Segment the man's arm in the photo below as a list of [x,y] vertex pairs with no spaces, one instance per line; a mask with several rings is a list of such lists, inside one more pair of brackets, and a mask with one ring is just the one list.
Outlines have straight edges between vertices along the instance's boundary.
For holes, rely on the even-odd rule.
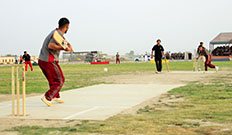
[[154,55],[153,54],[153,49],[151,52],[151,58],[152,60]]
[[163,46],[160,47],[162,47],[162,51],[161,49],[163,57],[166,57],[166,55],[165,55]]
[[64,49],[62,49],[64,48],[60,46],[56,44],[55,45],[55,40],[53,39],[51,39],[50,44],[49,42],[48,48],[52,50],[63,50],[71,52],[73,52],[73,51],[72,47],[70,43],[68,43],[68,48]]
[[68,48],[65,49],[65,51],[73,52],[73,49],[70,43],[68,43]]
[[200,56],[201,55],[197,55],[199,56],[195,59],[198,60]]
[[31,57],[28,53],[29,60],[31,61]]
[[54,50],[64,50],[63,47],[59,46],[54,43],[50,42],[48,46],[49,49]]
[[162,51],[162,55],[165,57],[166,57],[165,53],[163,52],[165,51]]

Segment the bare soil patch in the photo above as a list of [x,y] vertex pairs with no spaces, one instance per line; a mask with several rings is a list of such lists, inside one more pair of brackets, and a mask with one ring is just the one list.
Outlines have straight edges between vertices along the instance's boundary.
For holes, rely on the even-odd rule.
[[124,84],[185,84],[189,82],[196,81],[204,81],[204,82],[210,79],[212,75],[213,76],[219,74],[215,72],[209,72],[205,73],[201,72],[181,71],[164,72],[157,74],[154,72],[148,71],[150,72],[136,72],[135,74],[121,75],[112,76],[99,78],[97,79],[107,83]]

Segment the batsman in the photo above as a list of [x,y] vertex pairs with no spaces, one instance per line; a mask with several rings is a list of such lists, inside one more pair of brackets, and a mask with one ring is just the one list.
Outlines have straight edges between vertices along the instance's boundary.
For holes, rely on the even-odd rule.
[[65,79],[62,71],[59,65],[59,55],[61,50],[67,51],[69,52],[73,52],[72,46],[68,43],[66,48],[65,48],[58,43],[56,39],[54,39],[54,32],[58,32],[63,39],[63,35],[66,34],[69,28],[69,24],[70,24],[69,20],[66,18],[61,18],[58,23],[59,27],[52,31],[51,31],[49,35],[46,37],[44,41],[41,49],[40,52],[38,64],[49,83],[49,88],[50,88],[41,99],[44,103],[50,107],[54,105],[51,101],[55,101],[59,103],[64,103],[64,102],[61,98],[59,93],[65,81]]

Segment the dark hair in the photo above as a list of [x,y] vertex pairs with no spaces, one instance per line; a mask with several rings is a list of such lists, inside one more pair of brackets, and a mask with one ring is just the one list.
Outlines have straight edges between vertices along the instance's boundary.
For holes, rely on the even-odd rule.
[[203,45],[203,42],[200,42],[200,45]]
[[157,42],[160,41],[161,42],[160,38],[159,40],[158,38]]
[[24,51],[24,53],[27,53],[27,51]]
[[65,26],[65,25],[70,23],[68,19],[66,18],[61,18],[58,23],[60,29],[61,28]]

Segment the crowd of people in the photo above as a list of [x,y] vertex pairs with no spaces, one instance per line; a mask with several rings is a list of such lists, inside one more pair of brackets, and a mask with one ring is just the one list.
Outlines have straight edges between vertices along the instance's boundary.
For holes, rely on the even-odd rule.
[[171,53],[171,59],[178,60],[183,60],[185,56],[185,54],[180,52],[178,53]]
[[229,46],[222,46],[215,48],[212,52],[213,56],[229,56],[229,54],[231,54],[232,47],[229,48]]

